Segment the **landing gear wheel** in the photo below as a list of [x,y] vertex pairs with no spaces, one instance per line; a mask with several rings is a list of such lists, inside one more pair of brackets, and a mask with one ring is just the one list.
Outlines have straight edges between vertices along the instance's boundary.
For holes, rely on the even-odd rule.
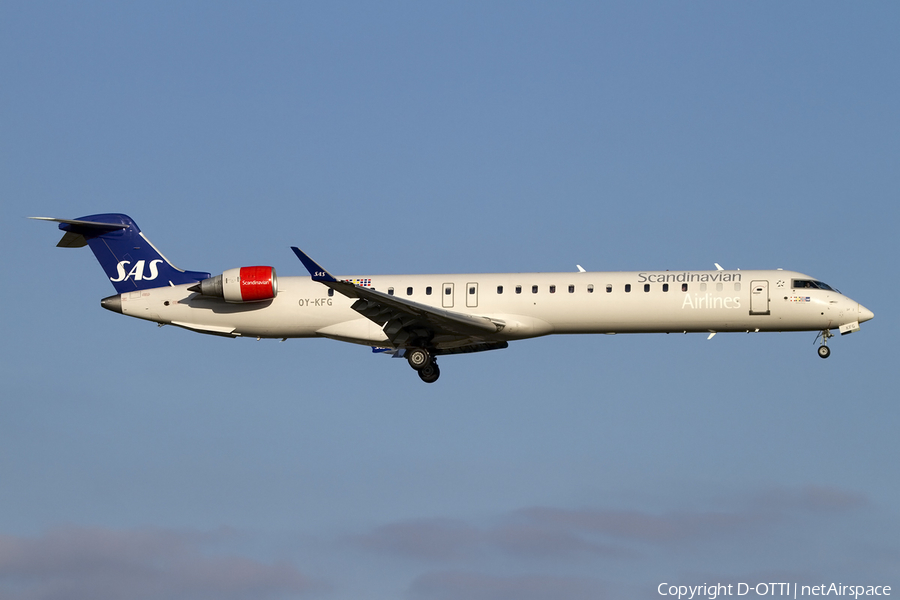
[[424,368],[433,362],[431,354],[425,348],[412,348],[407,351],[407,357],[409,365],[415,370],[418,371]]
[[829,329],[824,329],[816,338],[821,337],[822,345],[818,349],[818,354],[821,358],[825,359],[829,357],[831,353],[829,348],[827,346],[828,340],[834,336]]
[[440,370],[437,364],[432,362],[417,371],[421,380],[426,383],[434,383],[440,377]]

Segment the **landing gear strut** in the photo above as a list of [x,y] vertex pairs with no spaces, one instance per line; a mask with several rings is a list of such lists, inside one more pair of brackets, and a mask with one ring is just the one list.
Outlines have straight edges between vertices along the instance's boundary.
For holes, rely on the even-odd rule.
[[406,354],[409,366],[418,372],[420,379],[427,383],[433,383],[440,377],[440,370],[436,362],[434,355],[428,349],[422,348],[409,348]]
[[817,351],[819,356],[824,359],[829,357],[831,353],[830,348],[828,348],[827,343],[828,339],[835,336],[827,329],[822,331],[820,335],[822,339],[822,344]]

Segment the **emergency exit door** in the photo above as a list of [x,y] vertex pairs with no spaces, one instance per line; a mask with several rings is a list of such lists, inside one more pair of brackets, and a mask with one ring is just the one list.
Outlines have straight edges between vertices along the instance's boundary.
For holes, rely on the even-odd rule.
[[467,290],[466,297],[466,306],[470,308],[477,307],[478,305],[478,282],[471,282],[466,285]]
[[442,307],[447,308],[453,308],[454,304],[454,283],[444,283],[442,293]]

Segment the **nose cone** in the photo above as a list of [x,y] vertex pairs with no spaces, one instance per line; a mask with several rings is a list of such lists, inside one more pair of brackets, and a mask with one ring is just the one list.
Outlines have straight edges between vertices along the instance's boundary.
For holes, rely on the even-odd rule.
[[859,315],[859,319],[858,319],[860,323],[870,320],[874,317],[874,313],[861,305],[858,305]]
[[120,295],[114,295],[101,299],[101,306],[106,309],[117,313],[122,314],[122,303]]

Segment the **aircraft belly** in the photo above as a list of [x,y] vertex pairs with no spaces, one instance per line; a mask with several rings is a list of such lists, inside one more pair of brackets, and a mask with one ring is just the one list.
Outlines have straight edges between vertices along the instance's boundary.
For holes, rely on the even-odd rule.
[[657,303],[640,299],[632,303],[613,302],[600,306],[579,306],[561,313],[551,320],[554,333],[639,333],[662,332],[749,331],[772,327],[773,321],[770,317],[753,317],[741,304],[738,298],[728,298],[728,302],[712,300],[713,307],[693,305],[677,296],[670,301]]
[[508,340],[525,339],[543,336],[556,332],[553,326],[545,320],[529,315],[519,314],[495,313],[490,315],[491,318],[504,323],[504,327],[496,334],[489,336],[484,336],[484,340]]
[[380,326],[367,318],[360,317],[355,313],[357,318],[326,326],[316,330],[314,334],[324,337],[347,342],[369,345],[390,345],[389,339]]
[[290,337],[314,337],[317,330],[336,322],[360,318],[358,314],[350,309],[349,302],[342,298],[328,298],[317,283],[313,289],[304,289],[289,285],[274,299],[255,302],[230,303],[218,298],[205,297],[188,291],[186,286],[156,288],[137,293],[122,295],[122,314],[165,324],[169,323],[204,333],[281,338]]

